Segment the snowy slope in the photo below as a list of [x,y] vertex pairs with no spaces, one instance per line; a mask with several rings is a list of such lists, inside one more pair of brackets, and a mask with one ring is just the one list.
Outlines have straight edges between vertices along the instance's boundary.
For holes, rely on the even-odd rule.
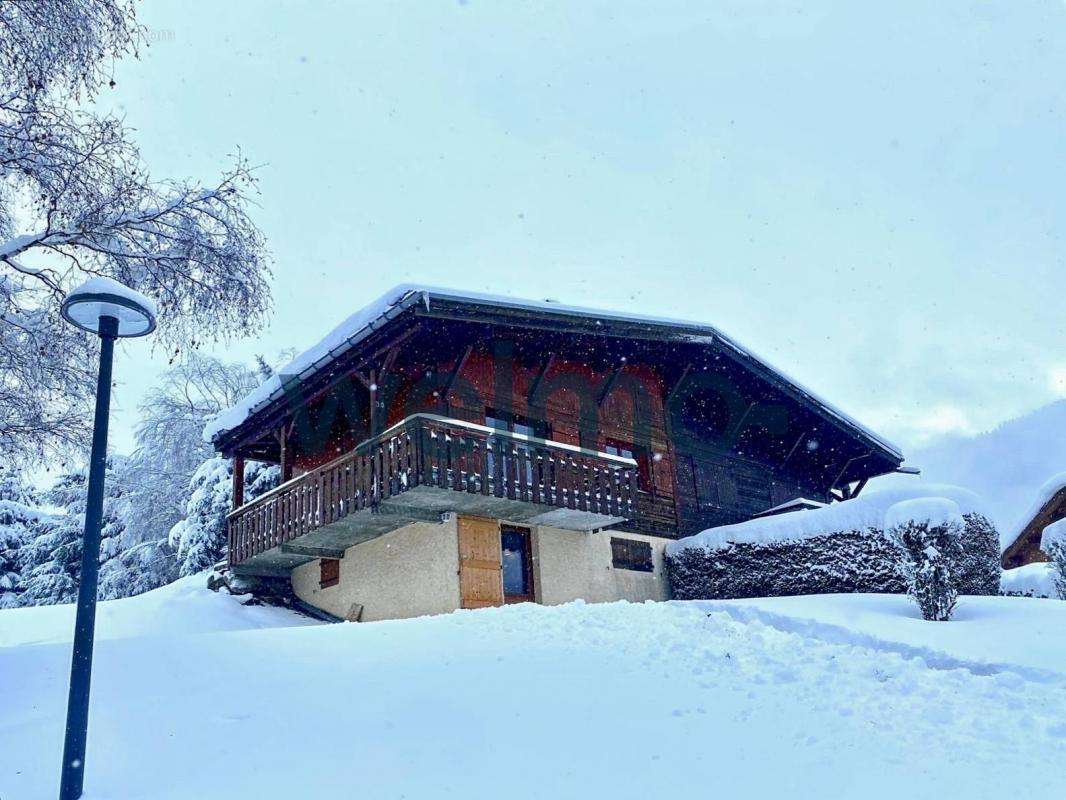
[[922,477],[918,479],[900,476],[876,480],[872,487],[925,480],[934,483],[949,483],[968,488],[982,496],[1001,535],[1002,545],[1009,544],[1042,485],[1054,475],[1066,471],[1066,400],[1059,400],[1020,418],[1006,422],[989,432],[973,437],[948,437],[924,449],[908,453],[907,464],[922,468]]
[[[201,574],[183,578],[171,584],[135,597],[105,601],[97,605],[96,640],[179,635],[243,629],[318,624],[316,620],[280,608],[261,606],[244,607],[236,597],[205,590],[205,576]],[[19,645],[71,642],[73,634],[74,605],[52,605],[3,610],[0,620],[0,648]]]
[[[219,605],[214,634],[190,635],[179,604],[146,603],[142,629],[166,635],[103,639],[97,651],[86,799],[95,800],[242,797],[272,800],[325,796],[391,798],[644,798],[648,797],[951,798],[1051,797],[1049,766],[1066,758],[1066,675],[1045,669],[1055,649],[1066,656],[1066,602],[963,598],[959,623],[918,623],[911,608],[857,596],[832,601],[796,598],[767,617],[757,603],[668,603],[507,607],[395,622],[231,630],[234,608]],[[32,800],[54,798],[70,645],[42,644],[0,648],[0,797]],[[969,634],[982,632],[983,652],[959,650]],[[1035,664],[1029,647],[1038,637],[1049,658]],[[190,592],[186,599],[203,613],[206,601]],[[938,653],[940,631],[949,632],[947,652]],[[11,625],[11,612],[0,612],[0,631]],[[142,597],[114,603],[133,609]],[[136,612],[123,610],[132,633]],[[860,613],[853,628],[849,604]]]

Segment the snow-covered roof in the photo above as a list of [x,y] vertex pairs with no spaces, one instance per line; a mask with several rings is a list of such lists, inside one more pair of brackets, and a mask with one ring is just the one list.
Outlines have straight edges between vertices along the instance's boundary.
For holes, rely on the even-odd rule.
[[763,511],[756,515],[756,517],[768,516],[792,511],[803,510],[811,510],[827,506],[827,504],[823,502],[802,497],[798,497],[774,506]]
[[1066,544],[1066,517],[1046,526],[1042,532],[1040,545],[1040,549],[1047,553],[1051,545],[1056,544]]
[[1001,540],[1004,552],[1022,537],[1038,515],[1042,512],[1045,506],[1052,501],[1057,494],[1066,488],[1066,471],[1052,476],[1040,487],[1026,512],[1020,518],[1015,528],[1008,536]]
[[204,439],[209,442],[238,427],[254,414],[283,395],[285,386],[291,381],[306,378],[355,346],[372,332],[414,304],[421,303],[429,310],[433,301],[474,303],[496,307],[584,318],[589,320],[640,323],[673,329],[679,338],[696,343],[716,342],[771,371],[829,416],[877,444],[898,458],[903,458],[901,449],[826,401],[779,369],[708,324],[668,318],[561,304],[551,300],[534,300],[429,286],[402,284],[390,290],[373,302],[347,318],[315,345],[302,353],[232,407],[213,418],[205,427]]
[[[712,528],[668,544],[667,552],[672,555],[690,548],[717,550],[736,544],[765,544],[798,541],[838,532],[883,529],[889,510],[905,501],[934,498],[950,501],[953,506],[918,504],[912,509],[915,514],[932,516],[947,509],[953,513],[985,513],[984,504],[977,495],[963,488],[947,485],[926,484],[867,492],[860,497],[804,512],[760,517],[745,522]],[[893,511],[893,522],[900,510]]]

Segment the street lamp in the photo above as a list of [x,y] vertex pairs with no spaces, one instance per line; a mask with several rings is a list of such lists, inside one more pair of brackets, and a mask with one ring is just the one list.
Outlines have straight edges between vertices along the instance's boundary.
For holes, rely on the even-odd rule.
[[97,277],[89,280],[68,295],[60,308],[63,318],[77,327],[97,335],[101,338],[100,361],[87,492],[81,572],[76,614],[60,793],[60,800],[76,800],[82,796],[99,565],[99,556],[113,353],[115,338],[143,336],[152,332],[156,325],[156,310],[153,302],[141,294],[109,278]]

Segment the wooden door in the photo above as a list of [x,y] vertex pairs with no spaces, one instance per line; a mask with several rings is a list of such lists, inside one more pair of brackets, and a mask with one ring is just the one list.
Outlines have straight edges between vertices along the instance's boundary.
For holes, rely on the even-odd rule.
[[475,517],[459,516],[458,521],[459,575],[462,608],[478,608],[502,605],[504,601],[502,572],[501,534],[498,520]]

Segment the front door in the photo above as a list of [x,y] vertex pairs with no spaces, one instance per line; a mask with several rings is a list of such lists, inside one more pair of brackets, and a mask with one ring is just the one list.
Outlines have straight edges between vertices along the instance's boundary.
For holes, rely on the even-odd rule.
[[502,573],[504,597],[506,603],[533,602],[534,598],[530,535],[527,529],[505,526],[501,527]]
[[501,571],[501,537],[499,521],[493,519],[459,516],[458,521],[459,577],[462,608],[478,608],[503,605],[504,593]]
[[498,520],[478,517],[459,516],[458,520],[459,578],[462,608],[479,608],[519,602],[534,602],[534,597],[530,534],[528,529],[505,525],[501,526]]

